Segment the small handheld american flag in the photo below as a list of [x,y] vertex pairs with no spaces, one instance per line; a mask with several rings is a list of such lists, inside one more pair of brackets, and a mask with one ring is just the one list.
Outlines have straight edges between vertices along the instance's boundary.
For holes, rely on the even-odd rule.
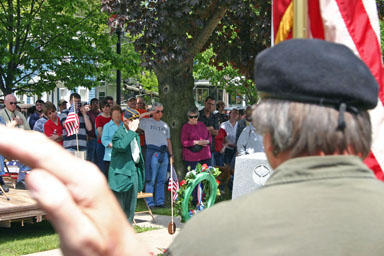
[[68,136],[70,136],[78,133],[79,127],[79,118],[75,110],[75,106],[73,103],[69,111],[69,113],[65,121],[64,122],[64,127]]
[[172,174],[169,180],[168,185],[168,191],[172,191],[173,199],[174,202],[176,200],[178,196],[177,192],[179,189],[179,184],[176,172],[172,165],[172,171],[171,169]]

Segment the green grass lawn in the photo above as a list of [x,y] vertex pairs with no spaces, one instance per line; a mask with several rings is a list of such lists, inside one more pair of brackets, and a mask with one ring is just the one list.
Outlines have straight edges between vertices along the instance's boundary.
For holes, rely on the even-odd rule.
[[20,255],[43,251],[54,249],[59,247],[59,241],[58,237],[52,227],[47,221],[44,221],[40,223],[30,224],[26,224],[22,228],[20,223],[13,223],[11,228],[0,228],[0,256]]
[[[11,228],[0,228],[0,256],[12,256],[28,254],[59,248],[59,240],[58,236],[48,221],[44,221],[40,223],[31,224],[27,224],[23,227],[21,227],[20,223],[13,223]],[[158,229],[154,227],[144,227],[134,226],[135,233],[140,233]]]

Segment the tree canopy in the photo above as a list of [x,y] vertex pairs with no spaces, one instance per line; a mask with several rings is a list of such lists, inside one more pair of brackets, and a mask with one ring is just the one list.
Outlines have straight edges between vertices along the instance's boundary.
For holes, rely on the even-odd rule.
[[159,66],[169,66],[182,68],[190,64],[198,53],[212,46],[219,62],[224,63],[228,61],[243,74],[250,78],[252,72],[253,60],[256,54],[270,44],[270,15],[271,1],[229,0],[212,0],[208,1],[196,0],[166,1],[162,0],[156,1],[130,1],[102,0],[103,10],[113,14],[110,24],[113,28],[124,27],[133,36],[137,38],[134,42],[136,50],[141,53],[143,65],[155,68]]
[[217,56],[215,64],[220,68],[221,63],[225,66],[229,63],[241,73],[246,78],[252,77],[253,60],[257,53],[269,45],[270,25],[270,1],[254,0],[181,0],[177,1],[157,0],[142,0],[138,1],[118,0],[102,0],[102,9],[111,15],[110,26],[114,29],[124,29],[135,39],[133,43],[141,58],[142,64],[146,67],[153,69],[158,79],[160,100],[164,106],[164,117],[171,129],[173,147],[175,155],[179,157],[176,161],[176,167],[182,170],[180,135],[181,128],[186,120],[186,113],[189,107],[194,105],[193,90],[194,84],[193,71],[195,57],[201,52],[211,47]]
[[95,0],[9,0],[0,2],[0,57],[0,88],[4,95],[13,92],[32,94],[54,89],[59,81],[66,87],[71,89],[77,86],[92,87],[97,85],[98,81],[107,79],[109,72],[112,68],[139,65],[138,57],[136,62],[132,61],[135,56],[120,58],[115,53],[114,44],[117,38],[110,36],[107,25],[108,15],[100,11],[100,3]]

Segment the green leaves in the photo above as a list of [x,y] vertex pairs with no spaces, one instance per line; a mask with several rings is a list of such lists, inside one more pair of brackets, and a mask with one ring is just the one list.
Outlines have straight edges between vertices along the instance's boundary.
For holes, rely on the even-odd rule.
[[[2,1],[3,5],[0,9],[0,31],[5,32],[0,39],[0,87],[5,95],[16,90],[20,93],[28,93],[48,91],[54,89],[56,83],[60,82],[70,89],[79,86],[92,87],[97,85],[99,77],[109,76],[110,72],[118,68],[132,69],[136,75],[139,64],[139,59],[138,55],[124,58],[115,53],[116,36],[110,36],[107,25],[108,15],[100,11],[100,3],[96,0],[21,0],[8,2]],[[134,51],[132,45],[130,51]]]

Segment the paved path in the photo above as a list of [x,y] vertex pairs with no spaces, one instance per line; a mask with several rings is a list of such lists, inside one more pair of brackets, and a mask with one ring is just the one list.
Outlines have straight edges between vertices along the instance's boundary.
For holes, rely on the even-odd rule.
[[[183,225],[177,218],[175,218],[176,228],[177,226],[176,232],[173,236],[168,234],[168,225],[171,220],[171,216],[155,215],[155,222],[153,222],[151,216],[147,214],[137,214],[135,217],[136,225],[144,227],[154,227],[158,229],[137,234],[147,247],[149,251],[153,252],[156,255],[163,252],[170,245],[174,238],[179,232]],[[62,256],[60,249],[55,249],[57,250],[53,250],[37,253],[27,255],[29,256]]]

